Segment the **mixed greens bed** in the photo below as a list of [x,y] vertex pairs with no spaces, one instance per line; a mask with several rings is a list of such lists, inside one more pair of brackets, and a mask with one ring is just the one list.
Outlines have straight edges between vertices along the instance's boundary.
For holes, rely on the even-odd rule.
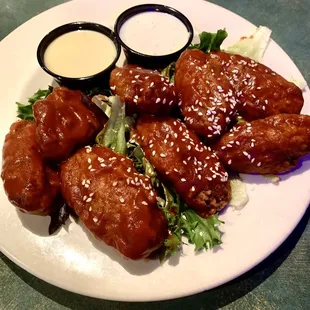
[[99,144],[110,148],[119,153],[127,156],[132,159],[137,170],[141,173],[151,178],[152,184],[159,194],[158,205],[165,215],[168,225],[169,235],[160,254],[160,258],[162,261],[172,254],[176,253],[182,243],[181,237],[185,236],[189,243],[195,244],[195,252],[204,248],[209,249],[217,245],[221,244],[221,233],[218,227],[222,222],[219,220],[217,215],[212,216],[207,219],[202,218],[194,211],[188,208],[173,188],[167,184],[165,184],[159,179],[155,169],[145,157],[143,150],[135,140],[126,138],[125,130],[129,131],[134,121],[132,118],[126,118],[125,111],[125,104],[120,101],[118,97],[112,96],[105,101],[102,101],[102,105],[110,105],[111,109],[111,115],[103,131],[98,135],[96,140]]
[[[159,193],[158,206],[163,212],[167,220],[169,231],[169,236],[165,241],[159,255],[161,262],[177,252],[183,243],[182,236],[195,246],[195,251],[208,250],[221,243],[222,234],[219,228],[223,222],[219,220],[218,215],[214,215],[207,218],[202,218],[193,210],[188,208],[170,184],[164,184],[160,179],[155,169],[145,157],[143,150],[135,140],[129,137],[135,122],[135,118],[126,116],[125,104],[116,96],[112,96],[110,90],[104,90],[97,88],[91,90],[85,94],[102,110],[109,119],[100,133],[96,137],[95,143],[109,148],[118,153],[129,157],[133,162],[137,170],[151,179],[153,186]],[[255,33],[249,38],[243,37],[237,43],[226,49],[227,52],[239,54],[260,61],[267,46],[271,32],[267,27],[259,27]],[[200,42],[189,47],[191,49],[199,49],[205,52],[221,50],[221,45],[228,35],[225,28],[214,33],[203,32],[199,35]],[[19,119],[30,120],[34,119],[32,107],[35,102],[46,97],[52,92],[53,88],[50,86],[44,90],[39,89],[34,95],[30,97],[26,105],[17,102],[17,115]],[[232,192],[232,198],[230,205],[237,209],[241,209],[248,201],[245,185],[237,174],[230,176]],[[61,225],[65,223],[72,211],[67,205],[63,204],[58,211],[51,215],[50,234],[54,233]],[[170,80],[174,81],[175,62],[162,71],[163,75],[168,76]]]

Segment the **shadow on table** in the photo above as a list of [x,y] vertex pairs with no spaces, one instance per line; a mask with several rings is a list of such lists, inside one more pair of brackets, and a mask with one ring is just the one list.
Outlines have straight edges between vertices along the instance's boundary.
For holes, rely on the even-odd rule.
[[296,228],[285,242],[273,253],[261,263],[247,273],[232,281],[215,289],[188,297],[169,301],[145,303],[142,308],[140,303],[128,303],[122,302],[104,301],[97,299],[83,296],[69,292],[63,290],[46,283],[28,273],[13,263],[5,257],[2,258],[5,264],[22,280],[36,290],[48,298],[70,309],[84,310],[85,309],[101,309],[106,308],[111,309],[132,310],[139,309],[158,310],[159,307],[161,310],[170,309],[205,309],[206,305],[210,309],[217,309],[223,307],[244,296],[258,286],[277,270],[280,265],[284,262],[296,245],[306,227],[310,217],[310,207]]

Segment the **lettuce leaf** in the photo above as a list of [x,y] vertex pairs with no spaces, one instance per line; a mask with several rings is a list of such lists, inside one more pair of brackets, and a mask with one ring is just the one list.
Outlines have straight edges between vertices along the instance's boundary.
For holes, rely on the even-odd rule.
[[174,79],[175,71],[176,62],[172,62],[172,63],[162,70],[161,74],[169,78],[170,82],[173,83],[174,83]]
[[18,102],[16,102],[17,106],[17,117],[24,120],[33,120],[34,118],[33,114],[33,110],[32,108],[35,102],[42,99],[46,98],[53,90],[53,86],[49,86],[48,89],[40,90],[42,89],[40,89],[29,98],[28,99],[28,104],[22,104]]
[[161,262],[165,261],[169,257],[177,253],[182,243],[181,237],[185,235],[189,242],[195,245],[195,251],[203,249],[210,249],[217,245],[221,244],[221,233],[218,228],[219,225],[223,223],[218,218],[216,214],[205,219],[201,217],[193,210],[188,208],[184,202],[180,198],[176,191],[170,186],[163,183],[158,179],[157,174],[154,168],[145,157],[144,153],[140,146],[134,141],[132,141],[127,144],[130,151],[128,152],[129,156],[134,162],[136,169],[141,173],[143,173],[151,178],[153,187],[156,188],[160,196],[158,200],[158,205],[165,215],[168,224],[169,236],[164,242],[164,246],[159,253],[159,257]]
[[238,41],[234,44],[226,49],[225,51],[232,54],[236,54],[247,57],[259,62],[262,62],[263,56],[266,49],[269,43],[272,31],[268,28],[264,26],[259,26],[253,34],[248,37],[243,37]]
[[125,155],[127,154],[127,148],[126,135],[125,137],[126,131],[126,122],[125,107],[125,103],[121,101],[118,96],[112,96],[108,98],[110,102],[105,104],[111,104],[110,118],[101,131],[97,136],[96,139],[97,144],[110,148],[114,151],[120,154]]
[[245,184],[240,177],[239,174],[231,174],[229,180],[230,178],[231,192],[231,199],[229,203],[229,206],[234,208],[236,210],[241,210],[247,203],[249,199],[247,192],[246,186]]
[[221,238],[221,233],[218,228],[223,222],[219,220],[217,215],[214,215],[207,218],[203,218],[198,215],[193,209],[187,209],[181,213],[181,224],[182,234],[187,237],[190,243],[195,245],[195,251],[198,251],[204,248],[207,250],[213,248],[213,247],[222,243]]
[[200,43],[198,44],[194,44],[190,45],[188,49],[198,49],[206,53],[210,52],[211,51],[219,51],[222,43],[227,38],[228,34],[225,29],[219,29],[216,33],[204,32],[206,31],[199,33]]
[[154,168],[146,158],[144,153],[141,147],[135,141],[131,141],[127,143],[128,149],[129,158],[133,160],[136,169],[141,173],[151,178],[151,181],[154,188],[156,188],[160,196],[157,201],[158,206],[163,212],[167,220],[169,233],[168,238],[164,241],[164,245],[159,252],[159,258],[162,263],[170,256],[175,254],[179,250],[181,243],[180,217],[180,207],[181,201],[175,190],[166,186],[158,179],[157,174]]

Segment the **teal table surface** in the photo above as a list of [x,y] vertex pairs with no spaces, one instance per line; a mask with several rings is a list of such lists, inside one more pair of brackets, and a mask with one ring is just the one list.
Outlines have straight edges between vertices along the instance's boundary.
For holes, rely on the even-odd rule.
[[[308,210],[298,226],[284,244],[264,261],[253,269],[239,278],[227,284],[207,292],[176,300],[150,303],[128,303],[99,300],[78,295],[53,286],[42,281],[23,270],[8,259],[0,252],[0,309],[41,309],[128,309],[132,310],[153,309],[250,309],[310,309],[310,225],[308,224],[310,213],[309,207]],[[224,7],[242,16],[257,25],[265,25],[273,30],[273,38],[291,57],[305,77],[306,81],[310,84],[310,4],[309,0],[217,0],[212,2]],[[24,22],[42,11],[64,2],[60,0],[0,0],[0,40]]]

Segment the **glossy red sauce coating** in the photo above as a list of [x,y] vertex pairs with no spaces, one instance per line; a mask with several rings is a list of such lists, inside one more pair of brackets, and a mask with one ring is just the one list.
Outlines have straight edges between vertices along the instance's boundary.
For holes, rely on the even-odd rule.
[[38,143],[45,159],[53,161],[60,161],[68,158],[77,147],[83,146],[93,141],[96,134],[103,128],[104,122],[100,119],[89,109],[84,105],[82,92],[77,90],[75,91],[63,87],[59,87],[54,89],[52,93],[45,99],[36,102],[33,107],[34,116],[37,125],[36,134]]
[[36,141],[36,126],[34,122],[24,120],[13,123],[5,139],[2,156],[3,156],[1,176],[3,180],[6,193],[10,202],[24,212],[40,215],[48,215],[53,209],[53,203],[60,192],[60,179],[58,173],[46,166],[38,148]]
[[169,181],[187,204],[201,215],[206,216],[213,214],[222,209],[230,201],[230,185],[228,179],[228,175],[218,158],[212,150],[204,145],[192,131],[188,130],[184,123],[178,120],[171,118],[158,118],[147,116],[140,119],[137,124],[136,135],[132,137],[137,140],[143,149],[146,157],[156,169],[163,179]]
[[219,137],[226,131],[227,127],[234,116],[236,111],[236,102],[235,93],[227,77],[223,74],[222,65],[212,59],[209,53],[205,53],[199,50],[187,50],[181,54],[176,64],[175,82],[176,90],[181,100],[181,109],[186,125],[197,134],[208,140],[213,140]]
[[61,169],[62,193],[69,206],[73,208],[87,228],[93,233],[96,238],[115,248],[125,256],[132,259],[138,259],[147,257],[155,250],[161,247],[168,234],[166,220],[163,213],[157,206],[157,194],[152,188],[150,179],[138,173],[135,169],[132,161],[126,157],[120,155],[105,147],[96,146],[83,148],[76,153],[63,164]]
[[112,71],[110,79],[110,86],[114,93],[120,97],[126,104],[126,108],[129,113],[138,112],[138,113],[157,114],[168,114],[173,107],[177,104],[178,100],[175,91],[174,84],[170,82],[168,78],[161,75],[158,71],[140,68],[134,65],[127,65],[121,68],[117,68]]
[[251,123],[245,122],[235,127],[227,133],[213,146],[217,151],[218,156],[223,164],[234,171],[244,173],[276,174],[286,172],[294,168],[298,163],[299,158],[310,153],[310,116],[306,115],[288,114],[278,114],[267,118],[253,121]]
[[264,118],[269,116],[283,113],[292,114],[299,114],[303,106],[304,101],[301,89],[293,83],[289,82],[281,76],[266,66],[248,58],[238,55],[230,54],[223,52],[212,52],[209,57],[215,62],[222,66],[222,71],[227,77],[236,93],[236,97],[238,102],[238,114],[248,121]]

